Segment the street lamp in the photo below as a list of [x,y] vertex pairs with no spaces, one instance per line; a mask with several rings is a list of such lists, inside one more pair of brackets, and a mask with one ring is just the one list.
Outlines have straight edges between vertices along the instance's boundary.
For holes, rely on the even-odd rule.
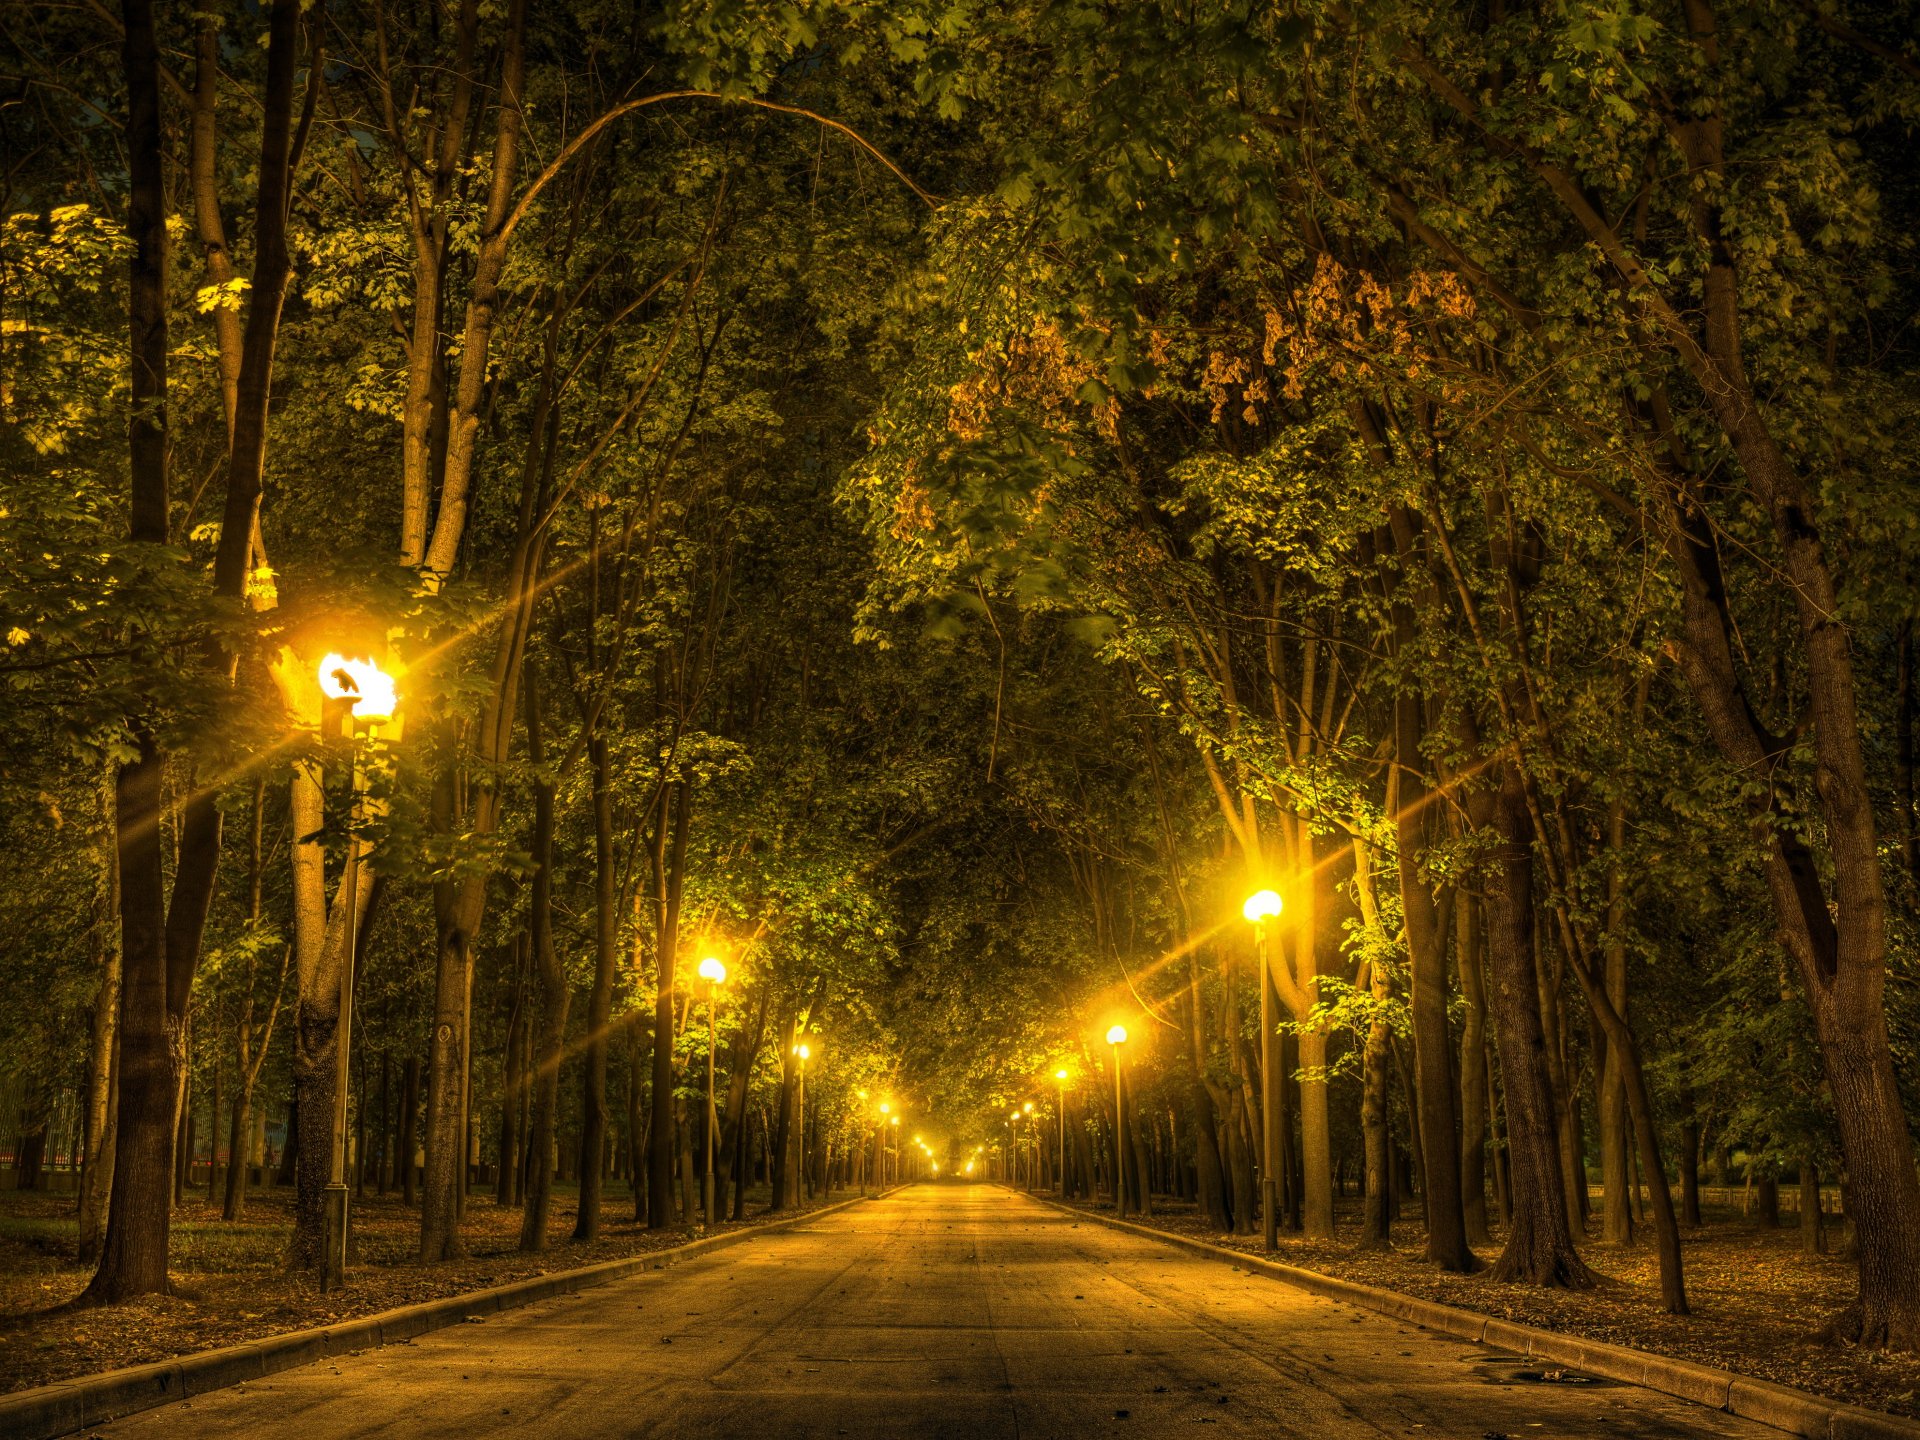
[[1122,1048],[1129,1038],[1125,1025],[1115,1024],[1109,1028],[1106,1036],[1107,1042],[1112,1048],[1115,1089],[1114,1170],[1116,1214],[1123,1216],[1128,1213],[1125,1151],[1125,1126],[1122,1078]]
[[1009,1139],[1007,1175],[1012,1186],[1017,1190],[1019,1186],[1019,1161],[1016,1127],[1021,1113],[1017,1108],[1009,1112]]
[[[329,1175],[323,1201],[323,1247],[320,1281],[324,1293],[344,1286],[349,1237],[349,1193],[346,1181],[347,1106],[349,1083],[349,1061],[357,940],[357,901],[360,837],[349,824],[345,883],[346,907],[343,958],[339,978],[338,1017],[335,1036],[336,1062]],[[350,814],[356,822],[361,816],[363,791],[356,720],[366,720],[370,731],[392,715],[397,705],[396,681],[374,662],[330,652],[319,664],[318,681],[323,695],[335,701],[352,701],[346,727],[350,750]]]
[[717,993],[727,977],[726,967],[719,959],[711,956],[702,960],[698,967],[698,976],[706,982],[709,1037],[706,1084],[705,1158],[703,1180],[703,1211],[706,1230],[711,1231],[715,1223],[715,1188],[714,1133],[717,1117],[715,1102],[715,1061]]
[[1267,930],[1268,922],[1282,913],[1282,897],[1271,889],[1261,889],[1248,897],[1241,908],[1244,918],[1253,925],[1260,986],[1260,1050],[1262,1074],[1262,1142],[1261,1165],[1264,1248],[1269,1252],[1277,1250],[1279,1192],[1276,1167],[1280,1150],[1279,1123],[1279,1061]]
[[1065,1140],[1065,1092],[1069,1072],[1063,1067],[1055,1072],[1058,1089],[1059,1158],[1059,1188],[1060,1198],[1064,1201],[1067,1197],[1067,1154]]

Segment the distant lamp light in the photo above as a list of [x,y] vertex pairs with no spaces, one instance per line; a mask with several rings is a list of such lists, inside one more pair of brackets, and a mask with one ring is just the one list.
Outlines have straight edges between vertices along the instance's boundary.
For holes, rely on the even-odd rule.
[[710,956],[700,961],[698,971],[699,977],[712,985],[719,985],[725,982],[727,975],[726,967],[722,961],[715,957]]
[[1249,896],[1243,904],[1242,911],[1245,920],[1257,925],[1280,914],[1283,907],[1282,896],[1270,889],[1262,889]]
[[1124,1025],[1116,1024],[1109,1028],[1106,1035],[1107,1044],[1118,1046],[1127,1042],[1128,1033]]
[[333,651],[319,663],[318,678],[322,691],[330,700],[352,700],[352,715],[356,718],[379,720],[389,718],[397,707],[396,681],[372,660],[345,656]]

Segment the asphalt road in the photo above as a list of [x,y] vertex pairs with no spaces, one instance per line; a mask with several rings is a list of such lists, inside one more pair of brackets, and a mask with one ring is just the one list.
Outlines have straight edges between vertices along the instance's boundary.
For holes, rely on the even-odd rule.
[[1522,1362],[1071,1217],[994,1187],[920,1186],[700,1258],[585,1292],[130,1417],[93,1433],[119,1440],[399,1437],[740,1437],[751,1440],[815,1437],[1066,1440],[1089,1436],[1307,1437],[1311,1440],[1388,1436],[1455,1440],[1715,1436],[1778,1440],[1781,1433],[1628,1385],[1540,1383]]

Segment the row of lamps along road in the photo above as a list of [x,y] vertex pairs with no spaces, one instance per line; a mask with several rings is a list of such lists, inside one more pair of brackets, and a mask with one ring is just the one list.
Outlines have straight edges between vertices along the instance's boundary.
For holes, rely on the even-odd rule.
[[[1277,891],[1263,888],[1248,896],[1242,907],[1243,918],[1253,926],[1259,973],[1262,1088],[1261,1176],[1264,1248],[1270,1252],[1278,1249],[1278,1196],[1277,1167],[1280,1148],[1278,1090],[1280,1060],[1269,947],[1268,927],[1283,911],[1283,900]],[[1114,1023],[1104,1037],[1112,1050],[1116,1123],[1124,1113],[1123,1050],[1130,1037],[1124,1024]],[[1066,1178],[1066,1089],[1070,1073],[1064,1067],[1053,1072],[1058,1087],[1059,1157],[1059,1188],[1064,1199]],[[1028,1102],[1008,1112],[1010,1176],[1018,1187],[1017,1125],[1023,1117],[1032,1123],[1034,1103]],[[1115,1183],[1116,1207],[1122,1215],[1127,1212],[1126,1185]],[[1116,1174],[1123,1169],[1116,1144]]]
[[[351,760],[351,824],[343,886],[346,899],[343,961],[340,972],[336,1040],[336,1067],[328,1180],[323,1199],[322,1291],[329,1292],[344,1286],[350,1235],[349,1188],[346,1182],[347,1106],[353,999],[356,979],[360,840],[358,832],[365,818],[365,784],[360,762],[362,721],[370,738],[398,709],[397,679],[373,661],[332,652],[319,663],[317,677],[322,699],[350,705],[346,728]],[[704,1162],[702,1182],[702,1211],[706,1230],[715,1226],[715,1059],[719,995],[729,976],[725,964],[713,955],[700,960],[697,973],[706,990],[708,1031]],[[803,1035],[793,1049],[797,1064],[798,1133],[804,1137],[806,1065],[813,1052],[809,1037]],[[884,1102],[879,1106],[883,1134],[893,1130],[896,1175],[900,1116]],[[933,1151],[914,1137],[931,1165]]]
[[[357,941],[358,866],[365,794],[360,762],[360,721],[365,721],[369,737],[395,714],[398,697],[396,679],[371,660],[343,656],[330,652],[318,666],[318,684],[325,699],[351,704],[347,724],[351,764],[351,824],[343,889],[347,906],[339,987],[336,1068],[328,1183],[324,1195],[322,1291],[336,1290],[344,1284],[349,1236],[349,1188],[346,1182],[347,1104]],[[1278,1048],[1267,929],[1283,910],[1281,895],[1261,888],[1243,902],[1242,916],[1253,926],[1259,973],[1263,1103],[1261,1147],[1263,1238],[1267,1251],[1277,1250]],[[702,1209],[706,1230],[715,1226],[715,1058],[719,993],[727,978],[726,966],[715,956],[700,961],[697,973],[706,986],[708,1032]],[[892,1136],[893,1178],[898,1181],[900,1114],[885,1100],[877,1106],[882,1186],[887,1182],[887,1138]],[[1129,1037],[1124,1024],[1115,1023],[1105,1034],[1113,1055],[1116,1120],[1123,1114],[1122,1050]],[[796,1042],[798,1133],[804,1138],[806,1065],[813,1053],[808,1036]],[[1056,1069],[1062,1192],[1065,1184],[1067,1069]],[[1024,1117],[1032,1124],[1034,1104],[1027,1102],[1009,1112],[1009,1151],[1018,1184],[1017,1124]],[[935,1177],[940,1172],[933,1150],[918,1135],[911,1137]],[[1125,1211],[1125,1185],[1117,1185],[1117,1204]]]

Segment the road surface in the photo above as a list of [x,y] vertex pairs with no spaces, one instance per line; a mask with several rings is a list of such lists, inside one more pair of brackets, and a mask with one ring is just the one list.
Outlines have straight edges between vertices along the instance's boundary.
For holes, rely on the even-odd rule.
[[1073,1217],[995,1187],[918,1186],[679,1264],[580,1293],[147,1412],[89,1433],[119,1440],[232,1440],[537,1436],[872,1440],[1079,1440],[1083,1437],[1421,1437],[1425,1440],[1717,1437],[1781,1440],[1779,1432],[1632,1386],[1529,1382],[1522,1362]]

